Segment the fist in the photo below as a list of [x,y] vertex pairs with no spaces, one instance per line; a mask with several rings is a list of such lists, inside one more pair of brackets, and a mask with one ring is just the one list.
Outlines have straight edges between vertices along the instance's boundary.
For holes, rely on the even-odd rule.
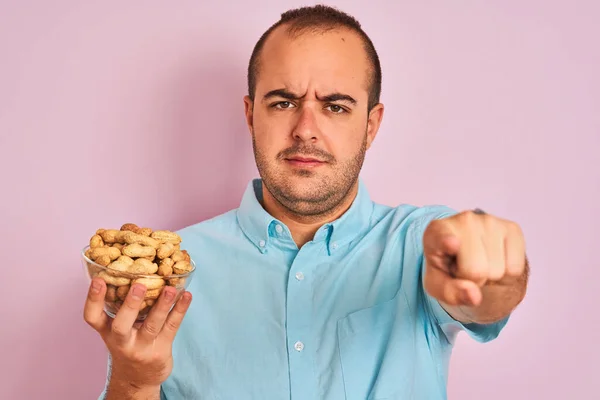
[[450,217],[432,221],[425,230],[423,238],[424,256],[426,262],[424,284],[426,291],[441,302],[453,306],[478,306],[482,300],[482,287],[487,284],[508,284],[522,276],[526,267],[525,243],[522,231],[516,223],[476,211],[466,211]]

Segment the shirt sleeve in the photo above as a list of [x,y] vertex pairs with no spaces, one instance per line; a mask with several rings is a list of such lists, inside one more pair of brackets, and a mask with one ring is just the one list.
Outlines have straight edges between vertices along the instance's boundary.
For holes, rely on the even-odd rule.
[[446,207],[436,207],[432,212],[428,212],[425,217],[421,219],[421,224],[417,230],[419,235],[416,241],[420,256],[419,260],[421,289],[425,300],[426,311],[428,314],[432,323],[438,327],[444,334],[449,342],[453,342],[457,334],[462,331],[466,332],[471,338],[481,343],[488,342],[498,337],[500,333],[507,323],[511,315],[493,323],[486,324],[470,323],[463,323],[453,318],[441,305],[438,300],[431,296],[426,292],[424,287],[425,261],[423,254],[423,244],[422,240],[425,229],[430,222],[435,219],[439,219],[455,215],[456,211]]

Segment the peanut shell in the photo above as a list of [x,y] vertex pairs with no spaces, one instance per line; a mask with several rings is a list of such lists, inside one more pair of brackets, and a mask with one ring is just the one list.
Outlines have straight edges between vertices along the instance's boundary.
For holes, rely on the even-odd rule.
[[160,245],[157,250],[157,257],[160,259],[164,259],[169,257],[173,254],[175,250],[175,246],[171,243],[167,242]]
[[144,274],[148,275],[155,274],[159,268],[157,264],[153,262],[143,258],[137,258],[134,263],[129,266],[128,272],[138,274]]
[[162,242],[170,242],[175,245],[179,244],[182,240],[180,236],[177,234],[173,232],[166,230],[158,230],[153,232],[152,231],[151,237],[158,240]]
[[124,277],[120,277],[111,275],[105,271],[101,271],[98,275],[98,277],[102,279],[108,284],[120,287],[120,286],[124,286],[130,284],[130,279]]
[[116,294],[119,299],[124,300],[125,300],[126,297],[130,289],[130,285],[125,285],[127,286],[122,286],[118,288],[117,289]]
[[97,264],[105,267],[109,265],[111,261],[109,255],[106,254],[98,256],[95,261]]
[[147,236],[142,235],[137,233],[126,231],[123,237],[127,244],[139,244],[157,249],[160,245],[159,241]]
[[111,285],[107,285],[107,291],[105,296],[105,300],[111,302],[113,302],[117,300],[117,289],[115,286]]
[[111,261],[116,260],[120,255],[121,257],[121,251],[119,251],[119,249],[112,247],[96,247],[98,248],[91,249],[90,254],[91,258],[95,261],[96,259],[102,255],[108,255]]
[[125,246],[122,250],[123,254],[133,258],[146,257],[156,257],[156,252],[155,248],[146,246],[136,243],[133,244],[129,244]]
[[147,289],[148,290],[157,289],[161,288],[165,285],[165,281],[162,279],[158,279],[159,277],[160,276],[156,275],[157,278],[138,278],[133,280],[132,284],[140,284],[144,285]]
[[190,262],[186,260],[183,260],[176,262],[174,266],[173,267],[173,271],[177,274],[183,274],[188,272],[192,270],[192,266]]
[[101,236],[99,235],[95,235],[91,237],[90,242],[90,247],[91,249],[104,246],[104,242]]

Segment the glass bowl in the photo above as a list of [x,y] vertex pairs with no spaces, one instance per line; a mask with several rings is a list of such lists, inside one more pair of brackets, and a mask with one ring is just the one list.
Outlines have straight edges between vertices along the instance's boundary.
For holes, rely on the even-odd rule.
[[144,321],[158,298],[164,287],[169,286],[173,286],[177,291],[174,303],[175,304],[190,284],[196,269],[196,265],[193,259],[190,258],[191,270],[181,274],[171,274],[164,276],[156,274],[131,273],[131,272],[116,270],[99,264],[90,259],[86,254],[91,246],[86,246],[81,253],[82,262],[89,285],[94,277],[100,277],[107,283],[107,289],[105,297],[104,310],[111,318],[114,318],[127,294],[132,283],[141,283],[147,288],[145,297],[137,316],[136,322]]

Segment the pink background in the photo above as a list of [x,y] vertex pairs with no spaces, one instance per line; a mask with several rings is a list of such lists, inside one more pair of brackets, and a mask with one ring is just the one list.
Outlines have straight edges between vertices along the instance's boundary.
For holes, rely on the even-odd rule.
[[[286,9],[300,4],[296,1],[236,2],[87,2],[61,0],[0,3],[0,169],[1,173],[0,228],[2,259],[0,338],[2,345],[2,397],[8,399],[91,399],[98,395],[104,382],[106,355],[102,342],[81,318],[86,286],[78,254],[94,230],[130,222],[173,230],[236,207],[247,182],[256,173],[243,113],[246,63],[257,37]],[[526,235],[533,273],[528,296],[499,340],[480,346],[462,334],[452,360],[449,388],[450,399],[591,399],[597,396],[600,314],[598,247],[600,180],[598,157],[600,149],[600,54],[598,21],[600,10],[597,1],[403,1],[333,2],[358,17],[376,44],[383,62],[386,115],[379,135],[368,155],[363,175],[376,202],[443,203],[461,209],[477,206],[521,223]]]

